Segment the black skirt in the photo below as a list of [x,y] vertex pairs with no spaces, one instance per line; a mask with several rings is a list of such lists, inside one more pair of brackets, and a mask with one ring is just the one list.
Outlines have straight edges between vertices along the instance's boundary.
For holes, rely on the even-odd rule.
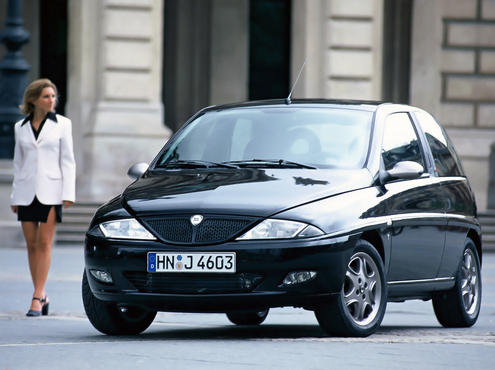
[[58,223],[62,222],[62,205],[47,205],[40,203],[36,196],[32,203],[28,206],[18,206],[18,221],[41,222],[46,223],[48,218],[49,213],[52,207],[55,207],[56,216],[56,220]]

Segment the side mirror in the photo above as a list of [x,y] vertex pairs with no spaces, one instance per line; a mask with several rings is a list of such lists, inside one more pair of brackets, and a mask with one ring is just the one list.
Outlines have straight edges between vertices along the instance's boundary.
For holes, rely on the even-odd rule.
[[139,163],[130,167],[127,173],[127,174],[131,179],[135,180],[139,178],[145,173],[149,166],[147,163]]
[[424,168],[419,164],[415,162],[409,161],[405,161],[403,162],[399,162],[395,165],[393,169],[389,170],[388,172],[392,177],[402,179],[415,179],[420,177],[424,172]]
[[397,179],[416,179],[420,177],[424,172],[424,168],[419,164],[415,162],[411,161],[405,161],[401,162],[398,162],[391,170],[387,171],[380,171],[380,180],[382,184],[384,184],[392,180]]

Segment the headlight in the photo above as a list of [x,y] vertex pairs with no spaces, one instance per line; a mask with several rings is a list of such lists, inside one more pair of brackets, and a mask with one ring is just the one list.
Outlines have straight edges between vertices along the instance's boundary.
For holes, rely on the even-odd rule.
[[303,223],[291,221],[269,219],[262,222],[237,239],[238,240],[267,239],[282,239],[289,238],[312,237],[324,235],[323,231],[311,225]]
[[156,240],[156,238],[141,225],[137,220],[133,219],[124,219],[122,220],[110,221],[102,223],[94,227],[89,233],[90,234],[96,236],[103,236],[109,238],[132,239],[137,239]]

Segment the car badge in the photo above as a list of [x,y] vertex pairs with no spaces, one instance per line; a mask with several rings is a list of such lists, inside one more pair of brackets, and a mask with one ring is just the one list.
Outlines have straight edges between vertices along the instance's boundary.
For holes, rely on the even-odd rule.
[[196,226],[200,224],[203,220],[203,216],[199,215],[195,215],[190,218],[191,225]]

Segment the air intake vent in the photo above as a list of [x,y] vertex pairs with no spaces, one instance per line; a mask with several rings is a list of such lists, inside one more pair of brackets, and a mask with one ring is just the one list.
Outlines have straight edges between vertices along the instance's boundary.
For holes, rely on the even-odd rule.
[[187,244],[207,244],[224,242],[239,235],[251,225],[254,221],[253,219],[239,218],[224,218],[208,216],[204,216],[203,222],[194,227],[190,221],[190,216],[185,216],[176,218],[149,218],[143,219],[143,222],[156,234],[163,240],[170,243]]
[[193,227],[188,219],[169,219],[161,220],[158,219],[154,220],[144,220],[150,228],[163,239],[170,242],[188,243],[192,242],[193,231]]
[[213,219],[203,221],[203,223],[199,225],[195,240],[196,243],[207,243],[223,241],[228,239],[242,230],[251,222],[247,220],[235,220]]
[[184,274],[170,274],[138,272],[125,272],[124,275],[137,290],[144,293],[167,294],[222,294],[243,293],[252,292],[263,280],[262,274],[252,273],[228,274],[192,274],[188,275]]

